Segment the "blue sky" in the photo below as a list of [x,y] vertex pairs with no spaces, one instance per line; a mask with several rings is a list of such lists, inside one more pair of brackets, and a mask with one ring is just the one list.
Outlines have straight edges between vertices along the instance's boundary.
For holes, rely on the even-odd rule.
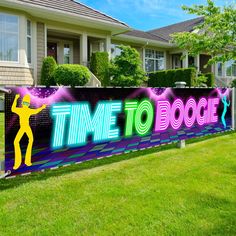
[[[133,28],[143,30],[148,30],[164,26],[186,20],[194,18],[194,16],[186,14],[181,8],[182,5],[205,4],[207,0],[98,0],[100,1],[92,0],[80,0],[79,2],[83,3],[102,12],[122,21],[126,23]],[[216,4],[221,6],[227,4],[235,0],[215,0]]]

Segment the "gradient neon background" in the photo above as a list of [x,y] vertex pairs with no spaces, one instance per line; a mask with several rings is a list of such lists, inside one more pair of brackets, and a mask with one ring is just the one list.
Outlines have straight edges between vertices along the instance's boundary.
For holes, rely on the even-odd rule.
[[[127,153],[132,151],[161,145],[202,136],[231,130],[231,108],[229,108],[226,114],[226,118],[227,128],[225,129],[220,118],[223,111],[223,106],[221,103],[217,111],[219,119],[218,123],[200,126],[196,123],[190,128],[183,125],[177,130],[170,128],[163,132],[151,132],[144,136],[133,135],[127,138],[123,136],[125,128],[125,114],[124,109],[118,116],[118,125],[121,131],[121,135],[119,139],[112,140],[108,142],[93,143],[90,136],[89,141],[85,146],[70,148],[66,147],[62,149],[52,150],[50,146],[52,131],[52,119],[50,115],[50,108],[52,104],[67,102],[82,102],[86,101],[90,103],[93,111],[98,101],[104,101],[119,100],[124,101],[133,99],[138,100],[148,99],[155,103],[162,100],[167,100],[171,103],[178,98],[182,99],[184,103],[191,97],[198,101],[203,97],[217,97],[221,98],[224,96],[231,100],[231,90],[226,88],[208,89],[186,89],[156,88],[66,88],[26,88],[20,87],[18,88],[11,88],[12,93],[6,95],[5,102],[5,127],[6,131],[5,144],[5,171],[11,171],[11,176],[62,166],[78,163],[94,159],[118,154]],[[13,142],[19,127],[19,117],[11,112],[11,107],[16,93],[21,94],[21,98],[26,94],[31,94],[31,108],[37,108],[43,104],[47,104],[47,109],[43,111],[37,116],[33,117],[30,122],[34,137],[32,160],[33,166],[28,167],[23,164],[18,170],[14,171],[12,168],[14,164],[14,149]],[[25,135],[21,142],[22,154],[23,158],[28,141]]]

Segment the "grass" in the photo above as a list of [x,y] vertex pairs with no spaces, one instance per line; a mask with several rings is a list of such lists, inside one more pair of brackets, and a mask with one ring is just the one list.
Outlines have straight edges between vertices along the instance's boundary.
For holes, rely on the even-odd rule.
[[236,235],[236,160],[235,156],[236,144],[236,132],[231,134],[189,144],[185,149],[176,149],[174,145],[159,148],[101,160],[97,160],[79,165],[24,177],[18,177],[14,179],[0,181],[0,235]]

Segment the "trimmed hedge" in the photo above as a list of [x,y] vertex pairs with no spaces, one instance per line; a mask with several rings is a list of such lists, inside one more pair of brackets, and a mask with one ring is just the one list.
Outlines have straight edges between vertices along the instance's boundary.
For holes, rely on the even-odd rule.
[[230,83],[232,84],[230,84],[232,88],[236,88],[236,79],[235,79]]
[[104,86],[108,86],[109,84],[109,76],[108,72],[109,68],[109,56],[107,52],[94,52],[96,53],[92,53],[90,67],[91,72],[99,79],[103,87]]
[[54,76],[54,72],[57,67],[57,64],[54,58],[50,56],[45,58],[44,58],[41,71],[41,84],[47,86],[56,85],[55,79]]
[[91,76],[90,72],[87,67],[81,65],[71,64],[65,64],[63,65],[59,65],[56,69],[54,73],[55,80],[57,84],[62,85],[75,87],[73,86],[84,86],[89,80]]
[[206,83],[207,87],[214,87],[215,85],[215,77],[213,73],[206,73],[204,74],[199,74],[199,76],[203,76],[202,75],[206,77],[207,79]]
[[182,69],[171,70],[167,70],[154,72],[149,74],[148,86],[151,87],[176,87],[175,82],[186,82],[186,86],[192,87],[190,86],[195,86],[196,82],[196,73],[197,73],[195,68],[180,68]]

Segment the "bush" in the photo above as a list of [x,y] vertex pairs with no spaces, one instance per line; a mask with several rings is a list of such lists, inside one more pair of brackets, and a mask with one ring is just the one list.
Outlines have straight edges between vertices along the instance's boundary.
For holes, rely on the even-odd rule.
[[176,87],[175,82],[186,82],[186,86],[192,87],[190,86],[196,86],[197,83],[196,78],[196,69],[192,68],[183,68],[185,69],[180,68],[182,69],[170,70],[165,70],[161,71],[153,72],[149,74],[148,86],[151,87]]
[[208,87],[207,84],[207,77],[203,74],[201,75],[199,75],[196,80],[195,86],[198,87]]
[[110,67],[111,85],[115,86],[128,87],[137,86],[141,86],[146,80],[145,72],[143,70],[142,66],[142,62],[140,58],[140,56],[137,50],[128,46],[127,46],[122,45],[117,47],[122,51],[120,55],[115,57],[114,62],[113,60]]
[[236,88],[236,79],[234,79],[231,83],[231,87]]
[[207,78],[206,83],[207,87],[214,87],[215,85],[215,77],[213,73],[207,73],[203,74],[199,74],[199,76],[202,76],[203,75]]
[[54,75],[56,83],[60,85],[70,86],[74,87],[75,86],[82,86],[86,84],[89,80],[91,75],[90,72],[87,67],[81,65],[69,64],[65,64],[63,65],[59,65],[56,69]]
[[92,54],[91,59],[90,69],[95,76],[99,79],[103,87],[104,86],[108,86],[109,84],[109,77],[108,73],[109,67],[109,56],[107,52],[96,52]]
[[55,79],[54,76],[54,72],[57,67],[57,64],[54,58],[50,56],[45,58],[44,58],[41,71],[41,84],[47,86],[56,85]]

